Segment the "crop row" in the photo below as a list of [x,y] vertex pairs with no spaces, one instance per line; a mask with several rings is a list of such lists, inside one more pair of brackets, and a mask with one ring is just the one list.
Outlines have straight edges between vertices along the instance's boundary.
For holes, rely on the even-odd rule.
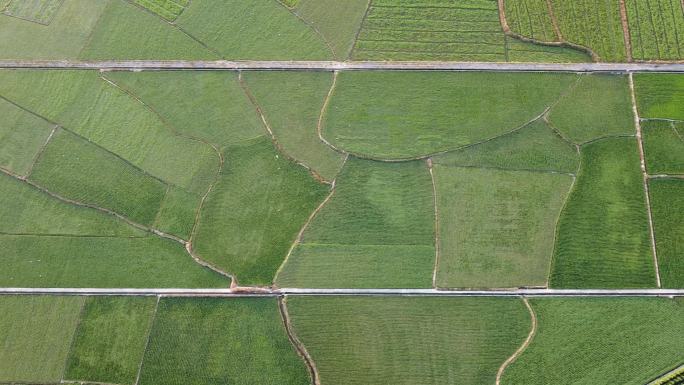
[[391,8],[371,6],[367,18],[370,19],[377,18],[400,19],[396,21],[404,19],[425,20],[443,20],[455,22],[456,21],[488,21],[492,20],[492,14],[496,20],[498,13],[494,10],[469,9],[457,8],[417,8],[413,7],[401,8]]
[[574,1],[558,0],[552,0],[553,5],[564,40],[582,45],[590,48],[602,59],[606,61],[624,61],[626,57],[623,34],[620,18],[619,2],[615,1],[608,2],[601,0],[578,0]]
[[684,15],[681,2],[677,0],[627,0],[627,7],[629,24],[632,41],[632,51],[634,58],[645,60],[653,59],[676,60],[684,57]]
[[518,0],[506,2],[506,15],[509,25],[514,32],[524,36],[543,41],[554,41],[559,38],[555,33],[546,0]]
[[500,25],[498,20],[474,21],[451,21],[420,19],[422,20],[401,20],[400,22],[394,19],[372,18],[367,18],[364,24],[362,32],[366,30],[372,30],[376,29],[385,30],[396,30],[411,31],[415,30],[426,31],[480,31],[484,30],[489,31],[500,31]]
[[364,30],[359,37],[360,41],[416,42],[435,43],[451,43],[460,44],[467,43],[494,44],[501,45],[502,37],[500,33],[485,31],[451,32],[420,31],[384,30]]
[[457,8],[486,9],[490,9],[497,10],[497,5],[495,0],[459,0],[457,3],[452,0],[373,0],[373,6],[384,7],[400,7],[398,6],[409,8],[409,7],[422,8],[456,8],[454,4],[458,4]]
[[133,0],[139,5],[157,14],[167,20],[172,21],[178,17],[189,3],[189,0]]
[[63,0],[35,0],[27,1],[9,0],[0,8],[5,8],[3,12],[8,15],[31,21],[38,23],[47,25],[62,4]]

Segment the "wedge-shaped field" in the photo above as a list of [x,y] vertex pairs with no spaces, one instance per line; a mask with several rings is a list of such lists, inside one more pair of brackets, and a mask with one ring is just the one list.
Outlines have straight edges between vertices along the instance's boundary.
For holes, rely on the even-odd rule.
[[266,285],[271,283],[278,267],[282,262],[300,230],[309,216],[322,201],[327,192],[326,185],[316,182],[306,169],[277,153],[271,141],[265,136],[226,148],[225,164],[218,181],[209,195],[203,207],[194,246],[199,255],[235,275],[241,284]]
[[468,287],[472,288],[495,287],[546,286],[553,249],[556,222],[572,182],[572,176],[542,172],[515,171],[475,168],[466,168],[437,164],[434,171],[437,190],[440,227],[440,256],[436,279],[437,287]]
[[144,352],[157,301],[152,297],[88,297],[86,301],[71,348],[64,377],[68,381],[81,381],[105,383],[127,384],[131,385],[135,383],[140,363]]
[[684,255],[682,251],[684,247],[684,222],[681,217],[684,207],[684,179],[651,179],[649,183],[649,190],[651,197],[651,204],[657,251],[661,280],[663,287],[676,288],[684,288]]
[[501,385],[569,384],[578,385],[610,384],[643,385],[682,363],[681,347],[684,343],[684,335],[681,331],[684,317],[684,304],[681,299],[647,298],[559,298],[555,299],[532,299],[531,303],[538,317],[538,328],[532,342],[514,362],[503,373]]
[[84,297],[59,297],[47,296],[43,297],[25,296],[0,296],[0,366],[0,382],[9,383],[59,383],[62,377],[71,341],[77,325],[79,313],[85,299]]
[[643,134],[643,144],[647,169],[650,174],[684,174],[684,122],[678,122],[663,120],[649,120],[641,122]]
[[551,110],[548,119],[563,135],[578,144],[606,136],[625,135],[631,135],[635,131],[629,86],[626,76],[597,74],[581,75],[578,82]]
[[[61,5],[52,16],[49,25],[43,25],[0,13],[0,56],[4,59],[59,59],[76,58],[83,47],[87,42],[90,34],[95,27],[110,1],[76,0],[63,0]],[[11,2],[16,4],[29,3],[36,3],[36,1],[12,0]],[[10,3],[7,1],[0,1],[0,6]]]
[[191,4],[175,22],[179,27],[222,56],[232,59],[287,60],[324,60],[332,58],[332,52],[319,34],[302,20],[293,15],[285,6],[276,1],[248,0],[193,0]]
[[260,108],[283,151],[312,169],[325,180],[330,181],[334,179],[342,166],[344,159],[343,155],[335,151],[323,143],[318,136],[317,129],[321,112],[332,83],[332,75],[325,72],[290,72],[265,71],[261,72],[248,72],[243,74],[245,82]]
[[328,385],[423,384],[477,384],[494,383],[497,369],[523,342],[531,327],[530,315],[521,300],[500,298],[474,298],[344,297],[288,297],[288,306],[294,329],[316,364],[321,382]]
[[560,217],[550,283],[552,287],[573,288],[609,288],[650,287],[655,286],[655,271],[650,246],[648,219],[636,140],[632,138],[608,138],[585,145],[581,149],[581,166],[575,186]]
[[636,74],[634,77],[635,89],[640,118],[664,118],[684,121],[684,110],[681,105],[684,105],[684,75],[680,74]]
[[104,79],[97,72],[79,71],[2,70],[0,74],[0,94],[32,112],[64,127],[124,159],[135,166],[160,179],[195,193],[204,193],[214,177],[218,164],[215,153],[210,146],[174,132],[151,110],[130,95]]
[[632,54],[635,59],[646,60],[681,60],[684,56],[684,4],[676,0],[625,0],[632,46]]
[[[219,54],[175,25],[167,22],[164,18],[146,10],[128,1],[121,0],[96,1],[107,5],[78,55],[78,59],[93,60],[127,59],[148,60],[170,60],[183,58],[201,60],[214,60],[220,58]],[[136,0],[148,3],[159,0]]]
[[328,44],[333,52],[334,56],[337,60],[345,60],[349,57],[363,18],[370,3],[370,0],[347,0],[343,2],[336,0],[294,0],[297,4],[295,12],[306,21],[321,34]]
[[420,161],[405,163],[383,163],[350,158],[338,178],[333,195],[313,219],[304,232],[300,244],[296,246],[276,280],[277,285],[283,287],[430,287],[435,258],[434,209],[430,176],[426,164]]
[[324,118],[323,136],[334,145],[353,153],[373,158],[408,158],[425,155],[473,144],[501,135],[521,126],[539,116],[567,90],[577,77],[571,74],[492,73],[416,72],[366,72],[341,72]]
[[68,131],[59,128],[55,133],[34,167],[29,179],[50,191],[77,201],[110,209],[142,224],[151,225],[155,218],[164,197],[167,187],[165,183],[153,177],[113,154]]
[[264,130],[253,106],[245,95],[238,82],[238,74],[234,72],[220,71],[146,71],[140,72],[116,71],[103,74],[106,78],[142,100],[162,117],[168,125],[187,136],[211,143],[219,148],[247,139],[262,135]]
[[433,159],[434,163],[447,166],[476,167],[525,171],[542,171],[564,173],[576,173],[579,165],[579,152],[574,146],[566,141],[549,127],[543,120],[539,119],[515,131],[488,141],[459,150],[437,155]]
[[231,384],[302,385],[311,383],[305,364],[289,341],[274,298],[201,299],[165,298],[160,301],[159,306],[144,359],[139,384],[144,385],[152,384],[181,385],[191,383],[199,385]]
[[4,100],[0,99],[0,141],[0,167],[21,176],[26,176],[31,169],[34,161],[55,127],[48,122]]

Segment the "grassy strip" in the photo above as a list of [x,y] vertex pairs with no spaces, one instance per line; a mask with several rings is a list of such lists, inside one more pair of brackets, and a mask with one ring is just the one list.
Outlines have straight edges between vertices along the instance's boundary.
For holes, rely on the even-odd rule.
[[522,302],[514,299],[489,298],[327,297],[288,297],[288,308],[294,329],[316,363],[322,383],[330,385],[421,384],[453,383],[455,378],[462,385],[493,383],[498,369],[502,362],[513,353],[526,337],[530,326],[530,316]]
[[537,334],[530,345],[514,363],[503,373],[502,385],[571,384],[579,385],[610,384],[643,385],[656,376],[681,363],[681,347],[684,342],[684,336],[681,332],[681,320],[684,315],[684,307],[681,299],[644,298],[557,298],[553,299],[530,299],[531,303],[537,315],[539,323]]
[[305,364],[289,341],[277,308],[276,298],[257,299],[247,298],[225,300],[206,298],[201,299],[165,298],[160,301],[148,348],[145,354],[140,379],[140,385],[155,384],[179,385],[187,384],[189,380],[198,385],[212,385],[220,383],[277,385],[302,384],[308,383],[309,378]]
[[550,283],[553,287],[566,288],[609,288],[654,287],[655,274],[650,248],[648,221],[636,142],[634,138],[610,138],[582,146],[582,163],[575,187],[560,218]]

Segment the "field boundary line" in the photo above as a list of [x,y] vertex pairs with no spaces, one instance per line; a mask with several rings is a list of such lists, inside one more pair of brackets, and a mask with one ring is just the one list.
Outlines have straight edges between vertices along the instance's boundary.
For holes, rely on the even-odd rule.
[[120,239],[142,239],[147,237],[145,236],[137,236],[99,235],[70,234],[58,233],[13,233],[1,231],[0,236],[15,236],[19,237],[24,236],[31,237],[29,236],[38,237],[52,237],[75,238],[97,238]]
[[502,376],[506,368],[516,361],[517,359],[524,351],[529,346],[536,334],[538,323],[536,315],[531,305],[526,297],[522,296],[521,299],[528,311],[530,315],[531,319],[531,328],[529,333],[527,337],[524,341],[522,345],[500,366],[497,372],[495,385],[500,385]]
[[627,9],[626,4],[626,0],[619,0],[620,16],[621,23],[625,48],[627,62],[633,62],[632,46],[631,41],[631,35],[629,25]]
[[147,337],[140,362],[138,366],[138,369],[134,385],[138,385],[142,371],[145,356],[148,349],[150,340],[154,325],[157,315],[159,304],[161,296],[157,295],[156,298],[156,302],[154,310],[150,321],[150,325],[148,329]]
[[[192,259],[198,264],[230,279],[231,281],[231,287],[238,284],[235,276],[225,271],[212,263],[206,261],[194,252],[192,243],[194,239],[198,227],[203,206],[208,196],[220,179],[224,164],[224,158],[222,153],[216,145],[204,139],[179,131],[176,127],[154,108],[131,90],[106,77],[104,73],[100,71],[100,78],[135,101],[139,103],[147,110],[156,116],[166,129],[174,136],[196,142],[209,147],[215,153],[218,160],[218,164],[213,181],[211,182],[202,196],[198,205],[195,211],[195,219],[187,241],[181,239],[186,250]],[[173,185],[174,186],[186,192],[186,189]],[[162,210],[161,204],[158,213]],[[166,185],[172,185],[170,182]]]
[[[322,131],[323,131],[323,121],[326,114],[333,94],[336,88],[339,72],[334,70],[333,75],[333,79],[331,85],[322,105],[319,115],[316,128],[319,139],[321,141],[326,145],[335,151],[344,155],[349,156],[351,153],[341,149],[337,147],[324,138]],[[353,155],[359,157],[355,154],[351,154]]]
[[435,288],[437,287],[436,279],[439,266],[440,258],[441,254],[440,249],[440,225],[438,205],[438,200],[436,184],[433,169],[433,165],[432,158],[427,158],[426,161],[427,167],[431,178],[431,182],[433,195],[434,212],[435,218],[434,224],[435,238],[435,259],[433,272],[432,277],[432,287]]
[[87,297],[84,297],[80,305],[78,318],[75,325],[72,337],[69,343],[69,347],[66,356],[60,380],[60,383],[64,381],[68,367],[69,362],[74,345],[76,340],[76,336],[80,327],[83,317],[85,310],[86,305]]
[[314,24],[307,20],[297,12],[297,6],[298,4],[291,8],[287,6],[280,0],[275,0],[276,2],[315,33],[322,41],[327,47],[332,55],[333,58],[340,58],[336,53],[334,49],[328,39],[324,35]]
[[243,92],[254,108],[269,136],[277,152],[281,154],[290,161],[306,169],[314,179],[323,184],[331,184],[331,182],[322,177],[318,172],[308,165],[289,154],[278,140],[269,123],[263,110],[244,79],[242,75],[242,71],[238,71],[238,81]]
[[363,16],[359,24],[359,26],[354,36],[353,44],[352,44],[350,49],[345,58],[352,58],[353,54],[356,49],[359,38],[371,8],[373,0],[367,0],[366,8]]
[[[529,169],[509,168],[493,166],[464,165],[454,164],[441,164],[449,167],[471,169],[478,169],[485,170],[502,171],[517,172],[526,173],[534,173],[551,174],[560,175],[575,176],[575,173],[555,170],[537,169]],[[437,162],[438,165],[442,163]]]
[[646,203],[651,249],[655,270],[657,287],[661,288],[661,281],[658,257],[657,256],[656,242],[654,229],[649,187],[649,177],[646,166],[645,156],[643,142],[643,135],[640,122],[636,98],[635,89],[633,78],[633,74],[629,73],[628,77],[632,107],[636,132],[636,136],[639,152],[640,162],[640,166],[642,174],[643,185],[645,196],[645,205]]
[[44,193],[56,199],[72,205],[93,209],[116,217],[131,226],[138,229],[182,244],[186,244],[186,241],[178,237],[147,226],[133,221],[127,217],[120,214],[112,210],[92,204],[79,201],[64,197],[30,180],[24,178],[19,175],[0,167],[0,172],[19,180]]
[[153,227],[157,227],[158,222],[160,218],[161,213],[168,199],[168,197],[171,187],[171,185],[167,185],[165,190],[164,195],[161,201],[158,209],[154,219],[151,226]]
[[564,40],[563,37],[562,33],[558,24],[558,22],[551,0],[546,0],[547,10],[549,17],[551,21],[552,27],[555,33],[558,40],[562,42]]
[[89,46],[92,41],[94,33],[100,25],[104,15],[112,6],[113,1],[110,1],[103,9],[101,13],[98,15],[97,19],[93,25],[92,29],[89,31],[87,36],[82,46],[80,47],[76,56],[78,58],[82,58],[83,53],[88,46]]
[[291,321],[287,307],[287,296],[282,296],[277,298],[278,305],[283,324],[287,335],[290,342],[294,347],[298,354],[304,361],[308,369],[312,385],[321,385],[318,371],[314,361],[305,346],[297,336]]
[[[304,233],[314,219],[327,203],[331,200],[335,193],[336,189],[336,177],[331,184],[331,189],[329,193],[326,197],[314,210],[309,216],[307,220],[303,225],[294,241],[291,245],[285,257],[276,272],[273,279],[273,284],[275,285],[278,277],[284,268],[290,257],[295,248],[300,244]],[[348,156],[346,156],[341,166],[340,171],[343,169],[348,159]]]
[[50,133],[45,141],[34,156],[30,165],[25,175],[26,178],[29,178],[35,166],[39,159],[42,155],[56,131],[60,126],[57,124],[55,124],[52,129]]
[[[465,72],[470,71],[487,72],[559,72],[584,73],[601,72],[614,73],[647,72],[680,73],[684,72],[684,62],[670,62],[662,61],[623,63],[615,62],[555,63],[532,63],[464,61],[299,61],[219,60],[107,60],[103,61],[93,60],[8,60],[2,59],[0,63],[0,68],[13,69],[72,69],[89,70],[96,69],[104,71],[113,70],[128,70],[132,71],[153,70],[225,70],[229,71],[248,70],[264,70],[337,71],[448,71]],[[553,43],[546,43],[546,45],[561,46],[570,46],[571,42]],[[512,35],[512,37],[525,41],[529,39]]]
[[673,376],[679,375],[680,374],[684,374],[684,364],[682,364],[672,369],[667,372],[660,375],[656,378],[649,382],[647,385],[661,385],[665,383],[662,381],[669,381],[668,377]]

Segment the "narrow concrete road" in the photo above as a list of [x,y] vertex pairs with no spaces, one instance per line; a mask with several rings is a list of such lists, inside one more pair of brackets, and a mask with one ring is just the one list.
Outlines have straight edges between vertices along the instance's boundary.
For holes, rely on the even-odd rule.
[[620,297],[631,296],[664,297],[684,296],[684,289],[619,289],[615,290],[599,289],[532,289],[498,290],[449,290],[427,289],[320,289],[298,288],[284,288],[274,290],[244,287],[233,289],[159,289],[155,288],[145,289],[113,288],[0,288],[0,295],[69,295],[144,296],[178,296],[203,297],[207,296],[226,297],[273,297],[285,295],[318,296],[435,296],[458,297],[516,297],[520,296],[535,297]]
[[419,61],[412,62],[358,61],[339,62],[335,61],[189,61],[182,60],[164,61],[82,61],[60,60],[0,60],[0,68],[76,69],[127,70],[219,70],[319,70],[323,71],[368,70],[415,70],[478,71],[569,72],[684,72],[684,63],[573,63],[569,64],[551,63],[505,63],[483,62],[441,62]]

